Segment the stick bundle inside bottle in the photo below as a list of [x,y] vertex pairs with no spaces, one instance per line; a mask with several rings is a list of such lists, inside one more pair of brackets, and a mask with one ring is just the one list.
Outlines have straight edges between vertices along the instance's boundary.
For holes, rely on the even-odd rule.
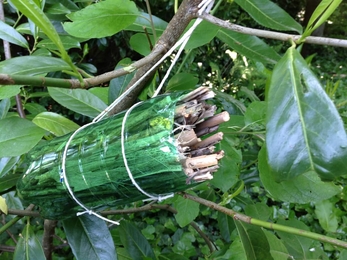
[[[202,181],[212,179],[212,175],[218,168],[218,162],[224,155],[224,151],[215,151],[215,145],[222,140],[224,134],[220,133],[209,134],[217,130],[220,124],[228,120],[230,116],[224,112],[215,116],[216,107],[205,101],[214,97],[214,93],[210,89],[201,87],[183,96],[181,92],[157,97],[144,102],[132,110],[123,125],[124,112],[107,118],[85,128],[74,136],[68,148],[66,159],[66,176],[75,197],[87,207],[94,210],[99,210],[109,207],[122,205],[148,198],[132,182],[123,160],[122,147],[128,164],[132,177],[143,190],[152,195],[160,195],[185,190]],[[81,209],[71,197],[60,177],[63,152],[70,134],[54,139],[36,147],[28,154],[26,162],[27,167],[17,186],[18,193],[21,198],[40,207],[41,216],[48,219],[60,219],[72,216]],[[125,126],[125,143],[121,143],[121,128]]]
[[175,112],[175,124],[177,125],[177,129],[175,132],[175,136],[180,150],[183,155],[181,161],[184,171],[188,177],[187,179],[187,183],[193,180],[198,182],[208,180],[213,178],[212,173],[218,170],[218,161],[223,157],[224,153],[223,151],[216,152],[214,145],[220,142],[223,138],[223,133],[221,132],[215,134],[208,137],[204,136],[216,131],[221,123],[229,121],[229,114],[225,111],[219,114],[215,115],[216,110],[216,106],[208,104],[204,100],[214,98],[214,93],[207,88],[201,87],[188,94],[182,99],[184,103],[177,106]]

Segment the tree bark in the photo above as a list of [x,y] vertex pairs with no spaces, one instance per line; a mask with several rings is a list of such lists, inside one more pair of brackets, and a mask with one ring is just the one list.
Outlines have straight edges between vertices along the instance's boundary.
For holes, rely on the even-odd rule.
[[[177,42],[184,31],[192,19],[196,18],[199,10],[198,6],[202,0],[184,0],[180,6],[177,12],[171,20],[168,25],[166,29],[159,39],[157,43],[154,47],[152,52],[160,50],[161,54],[156,57],[152,62],[140,68],[136,73],[134,77],[128,85],[127,89],[129,88],[150,69],[154,66],[167,51]],[[114,114],[120,112],[128,108],[135,103],[138,96],[144,88],[146,83],[150,79],[152,78],[155,71],[153,73],[147,76],[126,98],[109,113]]]

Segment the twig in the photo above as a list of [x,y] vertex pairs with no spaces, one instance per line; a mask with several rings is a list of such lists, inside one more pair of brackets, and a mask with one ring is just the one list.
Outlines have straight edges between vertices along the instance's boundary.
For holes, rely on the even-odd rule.
[[[19,221],[20,219],[24,217],[24,215],[17,215],[16,217],[12,219],[3,226],[0,229],[0,235],[4,232],[9,228]],[[35,205],[31,204],[26,208],[25,212],[27,212],[31,211],[34,207],[34,206]],[[8,210],[8,214],[10,214],[10,210]]]
[[42,245],[46,259],[47,260],[52,260],[52,253],[54,249],[53,240],[53,238],[55,234],[55,229],[57,222],[58,221],[49,220],[45,219],[47,220],[44,220],[44,226],[43,243]]
[[246,223],[278,231],[282,231],[284,232],[309,238],[334,245],[340,247],[347,248],[347,242],[319,234],[304,230],[299,229],[277,224],[272,223],[256,219],[240,213],[219,205],[211,201],[206,200],[186,193],[179,193],[184,197],[193,201],[197,202],[210,208],[221,212],[229,216],[233,217],[234,220],[238,220]]
[[[292,40],[296,43],[301,37],[301,35],[296,35],[276,32],[264,30],[250,28],[230,23],[229,21],[225,21],[218,18],[210,14],[204,13],[199,17],[211,23],[219,26],[226,29],[244,34],[246,34],[260,37],[274,39],[283,41],[287,41]],[[320,45],[326,45],[330,46],[347,48],[347,40],[323,37],[318,37],[310,36],[305,39],[305,43],[315,44]]]

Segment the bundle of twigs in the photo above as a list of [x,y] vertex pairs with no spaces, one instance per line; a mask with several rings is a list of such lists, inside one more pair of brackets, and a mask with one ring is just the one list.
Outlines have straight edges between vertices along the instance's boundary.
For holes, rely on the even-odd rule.
[[[126,120],[124,149],[130,171],[137,184],[145,191],[150,194],[166,194],[172,192],[184,190],[195,184],[212,178],[212,173],[218,169],[218,162],[223,156],[223,151],[215,151],[215,146],[223,137],[223,133],[217,133],[203,139],[203,137],[217,130],[219,124],[228,120],[230,116],[225,112],[215,115],[216,107],[204,101],[214,97],[213,92],[206,88],[199,88],[187,94],[178,93],[160,96],[145,102],[133,109]],[[69,146],[66,161],[66,174],[75,197],[90,209],[97,210],[112,206],[125,204],[147,198],[132,183],[126,170],[121,152],[122,145],[120,139],[124,112],[99,122],[84,129],[75,136]],[[28,167],[17,185],[19,195],[25,200],[40,206],[41,216],[50,219],[61,219],[70,217],[81,209],[67,192],[64,183],[60,180],[62,154],[70,134],[55,139],[37,147],[28,154]]]

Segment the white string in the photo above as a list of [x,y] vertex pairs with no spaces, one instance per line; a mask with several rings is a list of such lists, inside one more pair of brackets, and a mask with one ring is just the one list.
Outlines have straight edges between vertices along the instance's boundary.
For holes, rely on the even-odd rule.
[[[179,57],[195,28],[200,24],[202,20],[201,18],[197,18],[193,25],[159,61],[132,85],[129,89],[124,92],[111,104],[89,123],[77,129],[69,138],[65,146],[62,158],[60,181],[64,183],[71,197],[78,205],[86,210],[75,215],[79,216],[87,213],[114,224],[119,225],[119,222],[113,221],[106,218],[86,207],[80,200],[76,198],[71,188],[66,175],[66,159],[69,146],[74,137],[82,130],[91,125],[101,120],[131,92],[132,92],[135,87],[160,64],[173,53],[176,48],[180,46],[176,56],[160,84],[154,94],[153,97],[157,96],[173,67]],[[154,196],[146,192],[136,183],[128,166],[124,146],[124,135],[126,119],[132,110],[141,103],[141,102],[134,105],[128,110],[124,116],[122,124],[121,142],[123,161],[129,176],[134,186],[151,200],[156,200],[160,201],[173,196],[173,194],[163,195],[158,195]],[[198,14],[200,15],[204,12],[209,12],[213,6],[214,0],[204,0],[198,5],[199,9]]]
[[121,148],[123,159],[124,165],[127,171],[128,175],[131,180],[133,185],[143,194],[147,196],[149,199],[147,200],[156,200],[161,201],[174,196],[174,194],[173,193],[166,195],[152,195],[143,190],[137,183],[134,178],[128,164],[125,151],[125,124],[128,116],[133,109],[139,105],[143,103],[142,102],[138,102],[129,109],[125,114],[123,118],[122,124],[121,135]]

